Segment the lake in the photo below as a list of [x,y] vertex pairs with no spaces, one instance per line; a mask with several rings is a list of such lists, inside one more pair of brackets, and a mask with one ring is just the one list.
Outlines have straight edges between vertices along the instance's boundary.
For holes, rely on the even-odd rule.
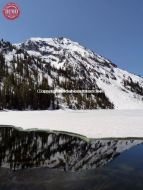
[[110,190],[114,189],[119,190],[143,190],[143,145],[139,145],[125,152],[124,152],[119,156],[109,163],[103,167],[95,169],[89,170],[85,170],[77,172],[65,172],[57,170],[44,168],[19,170],[20,171],[13,172],[7,169],[0,169],[0,190]]

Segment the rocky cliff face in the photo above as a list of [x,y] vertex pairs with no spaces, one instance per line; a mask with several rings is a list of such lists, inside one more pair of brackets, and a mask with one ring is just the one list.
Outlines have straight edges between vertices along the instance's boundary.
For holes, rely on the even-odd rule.
[[24,131],[20,129],[15,128],[11,126],[0,126],[0,166],[14,170],[29,168],[41,167],[54,168],[63,170],[68,171],[77,171],[85,169],[91,169],[103,166],[120,154],[123,151],[143,142],[138,140],[99,140],[90,140],[85,137],[79,136],[75,134],[47,131]]

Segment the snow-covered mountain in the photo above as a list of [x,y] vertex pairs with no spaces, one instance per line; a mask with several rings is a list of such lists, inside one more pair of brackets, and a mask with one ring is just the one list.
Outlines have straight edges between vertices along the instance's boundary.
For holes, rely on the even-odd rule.
[[[65,38],[31,38],[25,42],[13,45],[2,40],[0,44],[1,55],[0,60],[1,65],[3,64],[0,69],[1,95],[3,99],[1,103],[1,109],[5,108],[12,109],[46,109],[50,108],[54,109],[62,107],[66,107],[74,109],[99,109],[97,108],[106,109],[143,109],[143,78],[118,68],[118,67],[109,60],[89,50],[77,43]],[[79,93],[77,94],[72,93],[70,94],[37,94],[37,89],[50,90],[60,89],[73,90],[94,90],[96,93],[86,94]]]

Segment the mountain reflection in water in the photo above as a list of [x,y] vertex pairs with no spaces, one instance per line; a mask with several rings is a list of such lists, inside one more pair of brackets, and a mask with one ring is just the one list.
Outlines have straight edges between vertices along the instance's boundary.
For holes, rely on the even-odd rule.
[[113,161],[109,163],[104,167],[90,170],[85,170],[78,172],[67,172],[56,170],[43,168],[39,169],[29,169],[21,170],[14,172],[7,169],[0,169],[0,189],[5,190],[58,190],[88,190],[86,189],[93,190],[113,190],[111,189],[122,190],[124,189],[129,190],[143,190],[143,145],[139,145],[123,153]]
[[3,168],[8,168],[15,171],[23,169],[45,167],[51,169],[57,169],[67,171],[79,171],[92,169],[101,167],[105,165],[114,159],[120,154],[126,150],[134,146],[143,142],[143,140],[121,139],[88,139],[85,137],[75,134],[61,132],[55,131],[27,131],[21,130],[11,126],[7,127],[0,127],[0,166]]

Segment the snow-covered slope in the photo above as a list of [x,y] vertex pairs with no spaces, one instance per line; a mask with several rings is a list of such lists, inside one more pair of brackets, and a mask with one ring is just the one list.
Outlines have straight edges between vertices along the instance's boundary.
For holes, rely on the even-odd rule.
[[[85,48],[77,43],[65,38],[54,38],[56,39],[48,38],[44,39],[40,38],[32,38],[19,46],[27,50],[29,54],[39,56],[47,62],[51,64],[58,69],[66,69],[67,67],[71,67],[77,75],[78,78],[84,79],[84,75],[86,76],[86,80],[88,80],[95,84],[102,90],[106,93],[105,94],[114,105],[115,108],[120,109],[136,109],[140,108],[143,109],[143,78],[140,77],[118,68],[118,67],[109,60]],[[62,61],[60,62],[61,57],[62,57]]]
[[[128,109],[143,109],[143,78],[130,73],[119,68],[109,60],[97,54],[75,42],[65,38],[31,38],[25,42],[13,45],[8,42],[1,41],[0,45],[2,64],[5,59],[5,64],[2,70],[7,74],[1,78],[0,83],[4,89],[1,94],[7,95],[8,93],[10,97],[6,105],[5,100],[0,104],[1,109],[5,108],[8,109],[54,109],[62,107],[67,107],[73,109]],[[50,96],[48,95],[37,95],[37,89],[41,89],[45,90],[48,89],[53,90],[57,89],[76,90],[94,90],[94,93],[88,94],[89,95],[80,93],[76,94],[58,94]],[[11,89],[6,93],[5,94],[5,89]],[[19,98],[19,102],[15,101]],[[20,86],[21,90],[19,91]]]
[[35,129],[35,128],[43,130],[49,130],[66,131],[72,133],[76,133],[85,136],[89,138],[114,138],[139,137],[143,137],[143,110],[105,110],[83,111],[59,110],[57,111],[16,111],[0,112],[0,125],[12,125],[17,127],[21,127],[24,129]]

